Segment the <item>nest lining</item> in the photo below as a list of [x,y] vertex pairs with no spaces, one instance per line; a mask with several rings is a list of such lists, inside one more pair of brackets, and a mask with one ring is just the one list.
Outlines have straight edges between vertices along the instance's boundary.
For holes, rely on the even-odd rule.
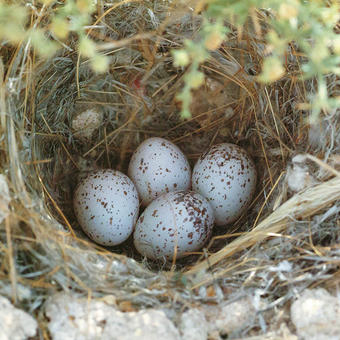
[[[173,12],[160,5],[156,8],[141,4],[132,4],[105,17],[107,39],[124,39],[140,33],[131,23],[137,19],[145,31],[156,31],[165,20],[169,21],[162,36],[156,34],[149,40],[136,40],[111,51],[110,72],[100,76],[92,73],[86,60],[82,60],[77,70],[77,59],[73,51],[76,41],[70,40],[69,47],[49,61],[33,61],[26,45],[20,49],[1,89],[1,127],[5,138],[1,141],[2,167],[11,191],[10,211],[2,222],[1,240],[10,250],[1,269],[0,291],[4,293],[8,284],[12,285],[11,295],[32,312],[40,307],[47,293],[59,290],[70,290],[95,297],[111,294],[118,296],[120,301],[129,301],[137,308],[156,306],[179,308],[183,304],[195,304],[199,301],[216,301],[231,291],[241,294],[247,289],[262,288],[271,306],[282,305],[292,296],[289,286],[294,285],[300,289],[321,284],[333,288],[339,275],[339,230],[337,222],[339,215],[340,182],[337,170],[340,139],[338,114],[334,112],[324,116],[320,129],[307,126],[305,119],[309,113],[298,110],[298,104],[307,101],[307,92],[313,92],[314,82],[298,83],[293,76],[299,62],[292,49],[289,54],[286,77],[271,86],[261,87],[255,80],[263,55],[261,41],[251,30],[244,30],[241,42],[236,32],[230,34],[229,39],[202,67],[206,75],[205,85],[193,93],[192,119],[182,122],[178,116],[179,103],[174,98],[182,83],[183,70],[175,69],[171,62],[170,48],[179,46],[185,37],[195,37],[200,21],[186,14],[172,21],[164,14]],[[171,140],[181,147],[193,165],[202,150],[212,144],[228,141],[245,147],[255,160],[259,171],[257,195],[250,210],[227,230],[218,230],[203,253],[178,262],[177,267],[170,268],[164,263],[153,263],[138,256],[129,244],[107,250],[94,244],[84,237],[75,220],[72,209],[72,195],[76,179],[84,171],[90,171],[99,167],[113,167],[125,172],[130,155],[140,142],[151,136],[161,136]],[[304,163],[315,182],[314,186],[294,195],[289,190],[286,170],[293,155],[307,152],[314,155],[323,162],[311,158]],[[71,127],[73,119],[81,107],[98,107],[103,113],[104,121],[89,141],[77,139]],[[329,91],[337,96],[339,92],[335,76],[329,76]]]

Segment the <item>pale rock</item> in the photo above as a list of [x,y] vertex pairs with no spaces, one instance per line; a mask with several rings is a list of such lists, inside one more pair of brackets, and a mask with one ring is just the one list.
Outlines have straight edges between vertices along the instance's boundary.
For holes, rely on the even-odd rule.
[[179,333],[172,322],[167,318],[164,312],[152,309],[144,310],[137,312],[128,312],[124,313],[119,311],[114,307],[106,304],[102,301],[90,300],[83,298],[78,298],[64,293],[60,293],[50,298],[45,305],[45,311],[46,315],[49,319],[48,327],[53,340],[93,340],[97,339],[104,340],[160,340],[176,340],[180,339]]
[[179,327],[183,340],[206,340],[208,337],[208,324],[204,314],[200,309],[190,309],[182,314],[180,323]]
[[[138,312],[123,313],[117,312],[109,322],[103,333],[103,337],[100,339],[135,340],[179,340],[180,338],[178,331],[174,325],[166,316],[164,312],[152,309],[147,310],[142,310]],[[120,323],[118,316],[121,314],[125,314],[125,318]],[[112,334],[117,334],[117,338],[113,338]]]
[[248,325],[255,317],[256,311],[250,298],[246,297],[232,302],[228,301],[225,301],[220,304],[216,306],[205,306],[205,314],[206,318],[209,323],[208,332],[212,334],[228,334],[240,330],[244,327]]
[[27,339],[36,335],[37,328],[37,324],[36,320],[27,313],[21,310],[16,308],[11,304],[9,300],[4,297],[0,296],[0,340],[22,340]]
[[311,290],[306,289],[291,306],[291,320],[296,328],[299,339],[318,340],[340,340],[340,298],[329,294],[325,289],[319,288]]

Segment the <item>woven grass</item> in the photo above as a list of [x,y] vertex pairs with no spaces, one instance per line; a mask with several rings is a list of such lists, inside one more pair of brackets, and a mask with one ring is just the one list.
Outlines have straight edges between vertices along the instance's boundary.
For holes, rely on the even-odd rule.
[[[30,48],[29,43],[7,50],[0,64],[0,111],[1,117],[0,162],[3,186],[9,190],[2,189],[0,237],[0,292],[38,316],[43,327],[44,319],[39,310],[48,295],[61,290],[71,290],[89,297],[107,298],[114,294],[121,306],[128,303],[135,309],[153,306],[177,309],[199,303],[218,301],[231,292],[244,294],[245,289],[262,289],[270,308],[284,304],[292,297],[293,291],[316,286],[336,287],[340,277],[339,220],[340,181],[339,168],[339,148],[340,140],[338,112],[325,113],[318,127],[307,125],[308,112],[301,110],[299,105],[308,101],[307,95],[316,85],[314,81],[302,82],[297,80],[302,59],[292,46],[287,52],[286,75],[273,85],[263,86],[256,82],[255,75],[259,72],[263,55],[263,38],[255,34],[249,24],[241,33],[233,29],[227,40],[202,67],[206,75],[205,85],[193,93],[192,118],[181,122],[178,113],[180,105],[174,97],[182,84],[184,70],[173,67],[170,49],[180,47],[184,37],[195,39],[200,23],[200,18],[165,2],[127,3],[109,12],[89,33],[103,43],[101,50],[111,58],[110,71],[103,75],[93,74],[86,59],[79,59],[75,50],[77,40],[71,37],[56,57],[41,61]],[[257,194],[249,210],[234,224],[215,231],[213,239],[203,250],[176,263],[152,262],[137,255],[130,240],[123,245],[108,249],[94,244],[82,233],[73,214],[72,194],[78,178],[85,172],[102,167],[111,167],[126,172],[129,157],[141,141],[151,136],[161,136],[174,142],[186,153],[192,165],[203,150],[216,143],[228,141],[243,146],[254,158],[259,173]],[[72,129],[72,120],[85,107],[94,107],[103,112],[103,121],[90,140],[80,140]],[[288,184],[296,175],[297,168],[309,179],[299,192],[294,192]],[[338,78],[328,75],[329,92],[339,97]],[[295,155],[303,155],[298,163],[291,162]]]

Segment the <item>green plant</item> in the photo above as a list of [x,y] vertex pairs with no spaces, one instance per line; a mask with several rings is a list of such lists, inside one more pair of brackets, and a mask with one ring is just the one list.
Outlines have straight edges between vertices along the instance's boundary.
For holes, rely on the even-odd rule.
[[285,68],[283,64],[287,46],[291,43],[295,44],[303,57],[303,63],[301,67],[301,80],[316,78],[318,84],[316,93],[311,94],[310,103],[303,106],[311,111],[310,121],[315,124],[321,111],[330,111],[340,106],[340,98],[330,98],[327,92],[327,86],[325,75],[332,73],[340,76],[340,36],[335,32],[335,27],[340,17],[339,12],[340,7],[338,1],[329,1],[315,0],[311,1],[297,0],[213,0],[198,3],[206,9],[202,12],[203,20],[199,41],[194,44],[188,40],[184,42],[184,48],[174,52],[175,65],[189,67],[184,79],[185,85],[177,97],[182,103],[182,118],[190,118],[191,89],[199,87],[203,81],[203,75],[198,66],[209,57],[210,50],[217,49],[227,36],[228,31],[223,23],[228,23],[239,28],[243,26],[247,18],[253,18],[255,28],[258,24],[257,14],[263,9],[268,9],[267,28],[265,39],[268,57],[264,58],[261,74],[257,77],[258,81],[265,83],[275,82],[285,74]]
[[[340,36],[334,29],[340,17],[339,13],[340,5],[336,0],[283,0],[196,0],[196,12],[202,11],[202,24],[198,41],[185,40],[183,49],[173,51],[175,65],[188,68],[184,78],[184,85],[177,97],[182,103],[181,117],[190,118],[191,90],[197,88],[203,83],[204,75],[199,69],[200,65],[209,58],[210,52],[217,49],[228,36],[227,24],[241,28],[248,18],[252,18],[256,27],[258,13],[266,10],[269,14],[266,19],[267,31],[265,40],[268,57],[264,58],[262,72],[258,77],[258,81],[265,83],[275,82],[285,74],[284,59],[289,44],[294,43],[303,56],[300,80],[315,78],[318,84],[316,93],[310,94],[310,103],[302,103],[304,108],[311,111],[310,121],[316,123],[321,111],[330,111],[340,106],[340,99],[329,97],[325,75],[330,74],[340,75]],[[66,0],[62,2],[53,0],[27,1],[0,1],[0,40],[3,46],[9,43],[19,44],[29,41],[40,56],[47,57],[52,55],[63,45],[63,41],[72,33],[78,36],[78,49],[81,55],[88,58],[93,69],[98,72],[104,72],[108,66],[108,58],[99,52],[98,44],[90,36],[84,27],[93,23],[92,15],[96,9],[94,0]],[[122,0],[117,6],[127,2]]]
[[0,42],[2,39],[3,44],[21,44],[29,41],[40,56],[45,57],[51,57],[57,50],[63,46],[63,42],[71,33],[75,33],[78,37],[79,43],[78,48],[81,55],[89,58],[93,70],[97,72],[103,72],[107,69],[108,63],[108,58],[99,53],[95,40],[90,38],[86,32],[85,27],[92,23],[92,13],[96,10],[94,0],[67,0],[63,3],[51,0],[41,0],[37,2],[15,1],[7,3],[0,1]]

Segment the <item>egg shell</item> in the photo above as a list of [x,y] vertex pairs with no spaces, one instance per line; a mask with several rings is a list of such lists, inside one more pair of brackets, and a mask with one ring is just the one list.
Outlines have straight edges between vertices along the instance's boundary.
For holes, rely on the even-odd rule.
[[73,201],[75,214],[79,223],[86,234],[97,243],[107,246],[118,245],[127,239],[131,234],[138,217],[139,205],[138,193],[132,181],[124,174],[115,170],[107,169],[96,171],[90,174],[79,183],[75,191]]
[[198,193],[181,191],[178,191],[165,194],[155,199],[144,211],[139,218],[136,225],[134,233],[134,244],[139,253],[151,259],[173,259],[173,257],[180,258],[184,256],[186,252],[196,251],[202,247],[210,237],[214,222],[213,211],[207,200]]
[[221,143],[213,146],[199,158],[194,167],[192,178],[192,189],[207,198],[214,210],[215,216],[215,225],[222,226],[234,222],[248,207],[255,191],[256,183],[256,169],[254,163],[245,150],[236,145],[228,143]]
[[128,174],[136,186],[142,205],[146,206],[157,197],[165,193],[181,190],[188,190],[191,185],[191,171],[190,166],[186,157],[176,145],[167,140],[162,138],[154,137],[146,140],[140,145],[133,154],[129,163]]

